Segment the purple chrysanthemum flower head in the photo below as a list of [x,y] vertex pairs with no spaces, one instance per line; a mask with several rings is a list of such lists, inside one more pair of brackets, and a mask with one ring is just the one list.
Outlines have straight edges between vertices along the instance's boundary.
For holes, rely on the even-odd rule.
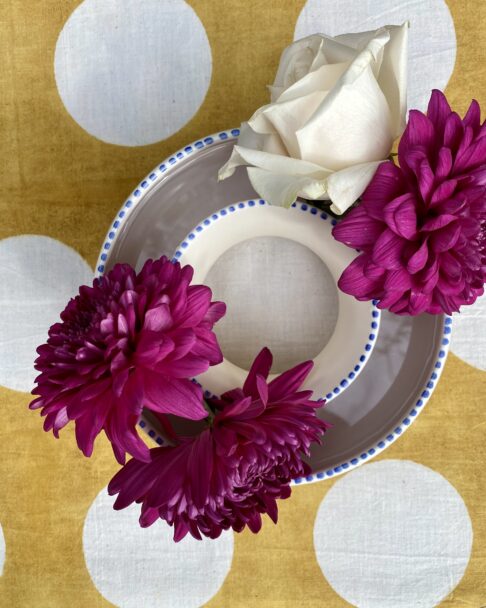
[[299,390],[312,367],[312,362],[303,363],[267,382],[272,360],[271,352],[265,348],[255,360],[243,388],[232,390],[217,400],[209,401],[209,407],[215,413],[211,421],[201,433],[194,437],[181,438],[178,445],[151,449],[149,463],[132,460],[114,476],[108,488],[110,494],[118,494],[114,507],[119,510],[136,501],[143,504],[140,522],[144,528],[160,518],[174,526],[174,540],[178,541],[188,533],[198,539],[203,535],[212,538],[218,537],[222,531],[231,528],[238,532],[247,526],[254,532],[258,532],[262,524],[261,513],[267,513],[273,521],[277,521],[277,498],[287,498],[291,493],[290,480],[310,473],[309,467],[302,459],[302,455],[308,455],[311,444],[320,440],[328,425],[317,417],[316,409],[323,403],[310,400],[313,392]]
[[480,109],[477,102],[473,100],[463,120],[452,110],[442,92],[433,90],[426,115],[414,109],[410,112],[409,121],[399,145],[398,153],[399,167],[392,162],[381,163],[360,204],[333,229],[334,238],[362,252],[345,270],[339,281],[339,288],[361,300],[379,299],[378,306],[398,314],[451,313],[464,305],[472,304],[483,292],[486,279],[486,123],[480,124]]
[[86,456],[91,455],[95,438],[103,429],[112,444],[115,456],[120,463],[124,463],[126,451],[142,460],[149,460],[149,449],[137,434],[136,427],[143,406],[161,414],[170,413],[192,419],[201,419],[208,415],[202,404],[202,389],[188,379],[207,370],[209,366],[221,362],[222,354],[212,329],[214,324],[225,312],[225,304],[212,301],[209,287],[190,285],[194,270],[163,257],[156,261],[148,260],[138,275],[129,264],[118,264],[104,276],[94,280],[92,287],[83,286],[61,314],[61,321],[50,328],[47,343],[39,347],[35,368],[40,371],[33,393],[38,396],[30,405],[31,409],[40,409],[45,419],[44,430],[53,430],[55,436],[71,420],[75,420],[77,444]]

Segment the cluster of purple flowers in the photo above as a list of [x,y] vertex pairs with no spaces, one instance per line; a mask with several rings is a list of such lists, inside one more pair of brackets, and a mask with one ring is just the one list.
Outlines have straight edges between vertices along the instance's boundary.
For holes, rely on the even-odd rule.
[[[255,360],[243,387],[238,387],[216,399],[204,401],[201,387],[190,379],[222,361],[222,354],[212,327],[225,314],[225,304],[211,301],[212,294],[208,287],[190,284],[194,271],[164,257],[156,261],[148,260],[138,275],[128,264],[117,264],[107,275],[95,280],[92,287],[83,286],[61,315],[61,321],[50,328],[48,342],[39,347],[36,367],[40,372],[33,393],[38,396],[30,405],[45,417],[44,429],[57,435],[70,421],[74,421],[78,446],[86,456],[91,456],[96,435],[104,431],[122,468],[109,484],[109,492],[119,494],[114,508],[122,508],[135,501],[142,503],[141,525],[146,527],[160,517],[174,527],[174,539],[180,541],[188,532],[198,539],[203,535],[214,538],[228,527],[240,532],[246,525],[254,532],[259,531],[263,512],[277,521],[277,499],[290,496],[290,480],[309,473],[309,467],[301,458],[309,453],[311,442],[319,441],[327,426],[315,413],[322,404],[311,400],[312,392],[299,390],[312,366],[312,362],[302,363],[267,383],[272,361],[271,353],[265,348]],[[173,445],[149,449],[136,431],[143,407],[153,411],[170,437]],[[173,429],[173,417],[204,421],[199,432],[192,436],[178,436]],[[126,453],[134,457],[124,465]]]

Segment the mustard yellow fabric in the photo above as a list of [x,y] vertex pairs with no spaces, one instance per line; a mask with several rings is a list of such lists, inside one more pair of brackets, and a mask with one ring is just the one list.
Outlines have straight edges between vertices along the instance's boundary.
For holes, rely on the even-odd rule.
[[[132,148],[105,144],[85,132],[67,113],[57,91],[53,69],[54,50],[59,31],[78,2],[74,0],[4,0],[0,5],[0,184],[0,239],[19,234],[41,234],[56,238],[77,250],[93,267],[106,230],[124,198],[148,171],[171,152],[202,135],[236,126],[267,100],[266,84],[272,81],[283,46],[290,43],[303,0],[193,0],[189,2],[205,26],[213,56],[212,80],[206,99],[194,118],[174,136],[157,144]],[[88,461],[77,451],[71,427],[63,431],[60,441],[42,432],[39,416],[27,410],[29,395],[0,387],[0,518],[8,551],[0,583],[0,606],[15,608],[88,608],[112,606],[96,589],[85,566],[82,545],[82,528],[87,509],[117,468],[105,438],[99,438],[94,456]],[[462,581],[441,606],[475,608],[486,605],[486,375],[450,354],[441,382],[419,420],[381,458],[411,459],[444,475],[460,493],[469,511],[475,532],[471,560]],[[335,481],[328,481],[295,489],[290,500],[281,502],[279,526],[267,523],[257,537],[248,532],[236,536],[233,564],[225,582],[208,607],[348,607],[323,578],[315,557],[312,535],[317,506]],[[457,37],[457,61],[446,92],[453,107],[462,113],[473,96],[486,108],[486,3],[481,0],[449,0]]]

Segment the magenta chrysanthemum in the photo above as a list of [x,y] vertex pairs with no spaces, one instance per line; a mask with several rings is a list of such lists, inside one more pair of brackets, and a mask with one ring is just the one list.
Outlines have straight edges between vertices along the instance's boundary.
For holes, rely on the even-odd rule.
[[426,115],[416,110],[411,110],[408,124],[400,141],[398,153],[399,167],[390,161],[381,164],[358,206],[333,229],[334,238],[362,252],[344,272],[339,281],[339,288],[360,300],[379,299],[378,306],[398,314],[451,313],[466,304],[472,304],[483,292],[486,279],[486,123],[480,124],[480,106],[474,100],[463,120],[451,109],[441,91],[433,90]]
[[209,287],[190,285],[194,270],[189,266],[182,267],[163,257],[156,261],[148,260],[138,275],[129,264],[118,264],[106,275],[94,281],[92,287],[83,286],[61,314],[61,321],[50,328],[48,342],[39,347],[35,368],[41,372],[32,394],[39,395],[30,405],[31,409],[41,408],[41,414],[45,417],[44,430],[53,430],[55,436],[71,420],[75,420],[77,444],[86,456],[91,455],[95,438],[103,429],[112,444],[116,458],[122,464],[125,460],[125,451],[143,460],[149,459],[149,450],[137,433],[136,426],[143,406],[163,414],[172,413],[182,417],[200,419],[208,415],[202,404],[202,389],[188,379],[207,370],[209,366],[221,362],[222,354],[212,329],[213,325],[225,313],[225,304],[212,301]]
[[256,533],[262,525],[261,514],[267,512],[273,521],[277,521],[277,498],[287,498],[291,493],[290,482],[293,478],[308,474],[309,468],[301,457],[308,454],[311,443],[319,440],[328,425],[317,417],[316,410],[322,403],[311,401],[312,391],[298,391],[312,367],[312,362],[303,363],[266,383],[273,357],[268,349],[264,349],[256,359],[242,389],[232,390],[209,404],[215,413],[210,425],[194,438],[180,438],[179,445],[151,449],[149,463],[132,460],[114,476],[108,488],[110,494],[119,494],[114,505],[116,509],[124,508],[135,501],[143,504],[140,522],[144,528],[160,518],[174,526],[174,540],[178,541],[188,533],[198,539],[203,535],[212,538],[218,537],[224,529],[232,528],[239,532],[246,526]]

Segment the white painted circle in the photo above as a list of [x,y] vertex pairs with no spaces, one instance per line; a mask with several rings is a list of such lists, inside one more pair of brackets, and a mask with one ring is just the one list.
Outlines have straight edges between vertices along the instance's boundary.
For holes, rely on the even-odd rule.
[[444,0],[420,0],[420,2],[411,2],[404,0],[368,0],[364,3],[353,0],[307,0],[298,18],[293,38],[298,39],[319,32],[332,36],[348,33],[373,30],[385,25],[400,24],[406,21],[410,21],[409,40],[408,88],[408,108],[426,109],[432,88],[444,89],[448,82],[453,71],[456,57],[456,39],[453,19]]
[[6,548],[4,536],[2,527],[0,524],[0,577],[3,573],[3,569],[5,560],[6,551]]
[[0,240],[0,283],[2,287],[0,294],[0,384],[11,389],[29,392],[33,387],[35,377],[39,374],[34,369],[37,347],[46,341],[49,327],[59,320],[59,316],[71,297],[76,294],[80,285],[93,282],[93,273],[87,263],[76,251],[57,240],[39,235],[21,235]]
[[474,304],[470,306],[464,306],[459,313],[453,315],[453,326],[451,345],[451,351],[457,356],[467,363],[481,370],[486,370],[486,294],[476,300]]
[[143,530],[139,525],[140,505],[135,504],[121,511],[114,511],[112,507],[115,498],[109,496],[105,488],[95,498],[86,516],[83,533],[83,545],[86,564],[94,584],[103,597],[119,608],[196,608],[206,603],[215,595],[223,583],[231,567],[233,551],[233,531],[226,531],[216,540],[204,538],[201,542],[188,535],[178,543],[173,542],[173,529],[161,520]]
[[473,535],[471,521],[466,507],[460,495],[446,479],[431,469],[411,461],[385,460],[360,467],[338,480],[324,498],[318,511],[314,527],[314,546],[319,566],[332,588],[349,603],[360,608],[433,608],[453,590],[461,580],[470,558]]
[[183,0],[84,0],[70,15],[57,40],[54,63],[55,75],[59,94],[68,112],[80,126],[92,135],[105,142],[128,146],[146,145],[165,139],[182,128],[195,114],[204,100],[211,79],[212,61],[210,46],[204,27],[193,9]]
[[[194,283],[205,283],[207,275],[221,256],[231,248],[247,240],[263,237],[276,237],[293,241],[305,246],[326,265],[336,284],[343,271],[356,257],[356,252],[332,238],[332,225],[328,216],[305,204],[298,203],[288,209],[270,205],[261,200],[242,201],[217,212],[193,229],[174,254],[182,265],[189,264],[194,268]],[[334,331],[322,350],[314,359],[314,366],[304,384],[305,388],[313,391],[315,398],[325,397],[329,401],[352,384],[364,367],[376,342],[380,317],[372,302],[360,302],[353,297],[338,291],[338,313]],[[204,388],[217,396],[244,383],[248,372],[225,358],[222,363],[212,367],[197,378]],[[248,284],[247,297],[251,297],[252,286]],[[298,315],[300,311],[294,308],[293,314]],[[279,326],[279,319],[274,319],[275,324]],[[267,345],[262,343],[259,350]],[[257,280],[262,280],[256,273]]]

